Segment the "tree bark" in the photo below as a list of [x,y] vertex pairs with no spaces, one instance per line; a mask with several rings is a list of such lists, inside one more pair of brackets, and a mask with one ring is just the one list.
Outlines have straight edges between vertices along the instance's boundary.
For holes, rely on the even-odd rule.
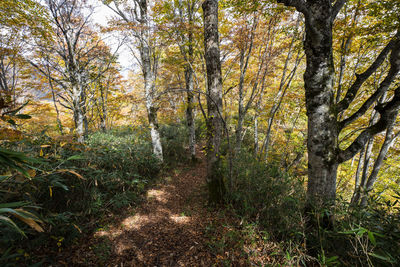
[[148,5],[147,0],[140,0],[139,3],[140,15],[140,19],[139,21],[141,25],[139,42],[140,40],[140,48],[139,48],[142,66],[143,75],[144,79],[144,85],[146,102],[146,106],[148,117],[149,124],[151,132],[151,136],[153,149],[153,154],[161,161],[163,161],[163,153],[157,117],[157,109],[154,104],[154,97],[156,82],[156,68],[157,63],[154,61],[152,65],[150,42],[151,43],[149,31],[148,10]]
[[80,102],[80,95],[79,90],[74,87],[73,90],[73,97],[74,95],[73,104],[73,112],[76,132],[77,138],[77,142],[82,143],[84,142],[85,135],[84,116],[82,108]]
[[196,141],[195,131],[195,127],[194,100],[194,95],[193,93],[194,87],[193,72],[191,67],[190,67],[185,70],[186,89],[187,91],[187,104],[186,113],[187,123],[189,131],[189,149],[192,161],[196,160],[196,146],[195,148]]
[[[196,150],[195,143],[196,145],[195,126],[194,93],[194,71],[193,67],[194,57],[194,49],[193,26],[194,20],[193,15],[193,9],[194,5],[188,0],[187,6],[187,10],[189,26],[187,40],[187,63],[185,67],[185,79],[187,94],[187,104],[186,113],[187,123],[189,131],[189,149],[192,162],[196,160]],[[180,7],[181,9],[181,2]]]
[[220,169],[220,147],[222,135],[222,87],[222,82],[218,25],[218,0],[205,0],[202,5],[203,10],[204,28],[204,34],[205,56],[207,72],[207,107],[208,111],[207,126],[207,180],[209,192],[209,200],[210,204],[215,204],[223,201],[224,196],[226,189]]
[[305,16],[306,30],[306,36],[304,45],[307,61],[306,69],[304,77],[306,96],[306,104],[308,119],[308,135],[307,144],[309,161],[308,162],[308,188],[307,193],[309,200],[319,205],[322,204],[332,203],[335,199],[336,193],[336,177],[338,165],[335,159],[337,146],[338,130],[334,105],[334,92],[333,88],[334,76],[334,69],[332,45],[332,8],[329,1],[317,1],[308,3],[308,8],[311,14]]
[[364,157],[365,149],[362,149],[360,152],[359,159],[356,171],[355,178],[355,183],[354,192],[350,203],[353,204],[354,204],[358,201],[359,197],[360,177],[361,173],[364,163]]
[[258,117],[257,113],[254,117],[254,156],[257,157],[259,149],[259,141],[258,124]]

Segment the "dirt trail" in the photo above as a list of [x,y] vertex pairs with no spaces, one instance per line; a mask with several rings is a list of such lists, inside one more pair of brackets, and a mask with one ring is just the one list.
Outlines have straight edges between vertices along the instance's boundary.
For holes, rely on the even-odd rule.
[[206,206],[206,196],[204,188],[206,172],[203,156],[199,155],[202,161],[190,167],[181,167],[167,175],[162,182],[147,192],[147,200],[135,209],[134,214],[123,219],[121,224],[96,233],[95,238],[100,240],[105,237],[111,242],[111,253],[104,264],[108,266],[212,266],[215,261],[215,257],[208,248],[204,231],[206,225],[212,221],[212,212],[208,212]]

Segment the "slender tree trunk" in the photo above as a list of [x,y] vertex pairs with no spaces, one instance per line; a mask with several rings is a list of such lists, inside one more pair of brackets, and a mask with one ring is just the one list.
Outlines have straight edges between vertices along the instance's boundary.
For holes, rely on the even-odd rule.
[[186,113],[187,123],[189,131],[189,149],[192,161],[196,160],[196,151],[195,145],[196,143],[195,128],[194,101],[194,95],[193,93],[194,87],[193,72],[191,67],[190,67],[185,70],[186,87],[187,93],[187,104]]
[[361,172],[361,179],[358,188],[357,192],[354,195],[354,203],[358,203],[360,198],[362,194],[362,191],[365,190],[366,183],[368,178],[369,170],[371,165],[372,151],[373,146],[374,142],[374,138],[372,138],[368,140],[365,150],[364,155],[363,164]]
[[[238,120],[235,133],[236,142],[235,143],[235,155],[239,154],[241,150],[241,146],[244,135],[243,132],[243,124],[248,110],[255,97],[255,92],[258,86],[257,80],[252,88],[251,96],[246,104],[244,102],[245,95],[244,88],[245,77],[248,69],[249,63],[250,58],[252,53],[254,42],[255,33],[257,28],[258,22],[258,16],[254,15],[253,23],[249,33],[250,34],[249,39],[245,45],[241,48],[240,53],[240,75],[238,87],[239,94],[238,105]],[[261,70],[262,65],[261,63],[257,76],[258,76]]]
[[[107,106],[108,92],[109,91],[101,85],[100,86],[101,99],[101,103],[100,122],[100,127],[103,132],[106,132],[107,130],[107,118],[108,114]],[[107,84],[107,88],[108,90],[108,86]]]
[[[365,149],[363,148],[361,153],[363,154],[362,165],[357,167],[356,178],[356,188],[353,195],[351,202],[353,204],[358,204],[361,196],[362,196],[365,189],[371,164],[372,151],[374,143],[374,138],[370,138],[367,142]],[[379,119],[378,113],[374,110],[372,113],[369,125],[374,125]],[[386,99],[387,93],[384,93],[382,97],[380,98],[379,103],[383,103]],[[361,174],[361,180],[358,179]]]
[[81,91],[78,85],[73,85],[72,91],[74,120],[75,124],[75,129],[77,137],[77,141],[80,143],[83,143],[85,138],[85,129],[84,116],[81,104]]
[[364,164],[364,157],[365,149],[362,149],[360,152],[359,159],[355,176],[355,186],[353,194],[351,201],[351,204],[355,204],[358,200],[359,199],[360,181],[360,177]]
[[208,110],[207,129],[207,180],[209,191],[209,201],[211,205],[222,201],[226,190],[220,168],[220,147],[222,135],[222,80],[219,43],[218,22],[218,0],[205,0],[202,5],[203,10],[204,28],[204,34],[205,56],[207,72],[207,82],[208,86],[207,103]]
[[77,140],[79,143],[83,143],[84,142],[85,130],[84,121],[84,117],[83,113],[79,107],[78,107],[74,109],[74,113],[75,127],[77,136]]
[[[156,82],[156,67],[157,63],[155,62],[152,64],[151,52],[149,26],[148,15],[148,5],[147,0],[139,0],[140,12],[140,22],[142,28],[140,32],[140,52],[144,82],[147,114],[150,128],[151,132],[151,136],[154,155],[161,161],[163,161],[163,153],[159,128],[157,117],[157,109],[154,104],[154,97]],[[155,61],[158,59],[153,59]]]
[[259,149],[259,145],[258,122],[258,115],[255,115],[254,120],[254,156],[257,157]]
[[187,106],[186,113],[187,121],[189,132],[189,148],[192,161],[196,160],[196,150],[195,143],[196,145],[195,126],[194,101],[194,92],[193,94],[194,86],[194,75],[193,64],[194,60],[193,35],[193,5],[188,1],[187,6],[189,24],[188,41],[188,63],[185,69],[185,78],[187,94]]
[[365,184],[364,190],[361,193],[361,200],[360,205],[363,206],[367,206],[368,194],[373,188],[373,186],[378,178],[378,174],[381,168],[385,158],[389,150],[393,144],[396,138],[398,137],[399,133],[398,134],[394,134],[395,122],[394,120],[389,126],[386,132],[386,134],[385,139],[378,156],[376,160],[375,161],[373,168]]
[[[243,123],[245,114],[244,109],[244,80],[248,64],[249,56],[250,58],[250,52],[248,55],[245,62],[245,49],[244,47],[241,51],[240,58],[240,71],[241,69],[239,84],[238,89],[239,93],[238,106],[238,120],[235,133],[236,142],[235,145],[235,155],[238,155],[241,149],[241,144],[243,127]],[[252,39],[251,42],[253,41]]]
[[154,78],[151,74],[144,75],[145,79],[145,86],[146,102],[146,106],[149,124],[151,133],[151,137],[153,150],[153,154],[161,161],[163,161],[163,153],[160,134],[159,133],[159,127],[157,117],[157,109],[158,108],[154,107],[152,94],[153,90]]
[[53,84],[51,80],[50,74],[50,70],[48,68],[48,74],[49,72],[48,78],[49,84],[51,89],[53,102],[56,112],[56,117],[57,125],[61,135],[63,135],[63,128],[62,123],[60,119],[60,113],[58,108],[55,94]]
[[[262,151],[265,151],[264,159],[267,160],[270,142],[272,127],[274,120],[276,114],[279,109],[283,99],[285,96],[287,89],[288,89],[295,74],[300,60],[301,60],[300,55],[300,50],[297,56],[294,68],[289,75],[288,78],[286,74],[289,67],[289,63],[292,57],[293,53],[293,49],[295,42],[298,37],[297,31],[293,34],[285,62],[279,87],[278,91],[274,99],[274,102],[269,114],[269,117],[267,123],[267,130],[265,139],[263,145]],[[296,30],[298,28],[300,21],[300,16],[296,23]]]

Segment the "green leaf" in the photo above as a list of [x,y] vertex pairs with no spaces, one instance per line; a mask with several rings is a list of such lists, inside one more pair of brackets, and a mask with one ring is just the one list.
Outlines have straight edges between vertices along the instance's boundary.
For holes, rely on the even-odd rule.
[[367,232],[368,231],[364,228],[360,228],[360,229],[357,233],[357,235],[361,237],[363,234]]
[[13,208],[26,206],[29,203],[21,201],[20,202],[16,202],[4,203],[0,203],[0,209],[3,208]]
[[16,122],[14,120],[10,119],[6,121],[8,122],[8,123],[14,126],[16,126]]
[[78,154],[76,155],[74,155],[66,159],[67,161],[74,160],[82,160],[86,158],[82,155]]
[[7,225],[18,232],[25,237],[26,237],[25,233],[9,218],[5,216],[0,215],[0,222],[2,222],[2,223]]
[[33,118],[29,115],[25,114],[18,114],[14,116],[20,119],[29,119]]
[[371,256],[379,259],[390,263],[394,263],[394,262],[390,257],[382,255],[375,253],[367,253]]
[[5,175],[7,176],[0,176],[0,183],[6,180],[12,176],[9,175]]
[[325,260],[327,261],[324,262],[329,263],[335,263],[337,261],[338,257],[339,256],[335,256],[331,257]]
[[370,231],[368,231],[368,237],[371,243],[375,246],[376,246],[376,240],[374,236],[374,233]]

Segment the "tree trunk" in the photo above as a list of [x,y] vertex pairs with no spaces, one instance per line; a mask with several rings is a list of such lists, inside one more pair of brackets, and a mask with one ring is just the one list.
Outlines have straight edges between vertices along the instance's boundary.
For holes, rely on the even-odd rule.
[[75,127],[77,136],[77,140],[79,143],[83,143],[85,139],[85,129],[84,116],[82,111],[79,106],[74,109]]
[[193,35],[193,7],[189,1],[187,7],[189,24],[188,41],[188,56],[187,60],[189,61],[185,69],[185,78],[187,94],[187,107],[186,111],[187,123],[189,131],[189,148],[192,162],[196,159],[196,150],[195,143],[196,145],[195,126],[194,101],[194,96],[193,92],[194,88],[194,75],[193,64],[194,60]]
[[73,103],[73,108],[75,127],[77,138],[77,142],[82,143],[84,142],[85,138],[85,131],[84,114],[81,105],[81,91],[78,85],[73,85],[72,91]]
[[360,181],[360,177],[361,173],[364,163],[364,157],[365,149],[362,149],[360,152],[359,159],[356,171],[355,179],[355,183],[354,192],[351,200],[351,204],[355,204],[358,200],[359,199]]
[[189,148],[192,162],[196,159],[196,150],[195,146],[196,142],[195,130],[194,109],[194,100],[193,102],[194,97],[193,90],[194,88],[193,71],[191,67],[188,67],[185,71],[186,88],[187,92],[187,104],[186,113],[187,123],[189,131]]
[[254,120],[254,155],[256,158],[259,150],[259,142],[258,125],[258,115],[255,115]]
[[[244,100],[246,94],[244,90],[245,77],[248,69],[249,63],[253,48],[255,35],[258,23],[258,17],[254,14],[253,23],[249,33],[250,35],[246,43],[240,50],[240,65],[239,63],[240,70],[240,74],[238,88],[239,97],[238,102],[238,120],[235,133],[236,140],[235,145],[235,157],[239,154],[241,150],[242,141],[244,137],[243,130],[243,125],[245,118],[250,106],[254,99],[256,90],[258,86],[257,80],[252,88],[251,94],[246,105]],[[258,76],[261,70],[262,64],[260,65],[257,76]]]
[[[244,109],[244,80],[247,69],[249,59],[251,51],[251,48],[250,50],[247,57],[245,62],[245,53],[247,49],[247,47],[241,49],[240,58],[240,77],[238,89],[239,93],[238,106],[238,120],[235,133],[236,140],[235,145],[235,154],[236,158],[239,153],[240,153],[242,140],[243,123],[245,114]],[[253,42],[253,38],[252,37],[251,42]]]
[[48,79],[52,94],[52,98],[53,102],[56,112],[56,117],[57,125],[61,135],[64,135],[63,130],[63,128],[62,123],[60,117],[60,113],[57,104],[56,97],[50,75],[50,71],[48,70],[49,75],[48,78]]
[[332,8],[329,1],[318,1],[308,4],[311,15],[305,15],[306,31],[306,36],[304,44],[307,62],[306,69],[304,76],[306,99],[306,104],[308,119],[308,138],[307,142],[308,154],[308,188],[307,192],[308,200],[317,205],[329,205],[334,202],[336,195],[336,179],[338,164],[336,160],[337,147],[338,143],[338,128],[334,106],[334,92],[333,88],[334,76],[334,68],[332,46]]
[[207,72],[207,82],[208,86],[207,105],[208,110],[207,127],[207,180],[209,191],[209,200],[210,204],[215,204],[223,201],[223,198],[226,191],[221,171],[220,170],[220,155],[219,153],[222,135],[222,84],[221,67],[219,43],[218,22],[218,0],[206,0],[202,3],[204,23],[204,34],[205,56]]
[[302,58],[300,58],[300,51],[298,52],[293,69],[288,76],[286,75],[289,67],[289,63],[292,57],[294,48],[295,42],[298,37],[297,33],[297,29],[299,25],[301,17],[299,16],[297,20],[295,28],[296,28],[295,32],[294,32],[289,46],[288,51],[286,58],[278,91],[274,99],[274,101],[269,113],[269,117],[267,123],[267,130],[265,139],[263,143],[263,147],[261,153],[263,150],[265,154],[264,159],[266,161],[268,157],[268,151],[269,151],[272,126],[274,122],[275,116],[278,111],[289,87],[295,74],[296,74],[297,68]]
[[100,85],[101,101],[100,124],[100,127],[103,132],[106,132],[107,130],[107,124],[108,108],[107,104],[108,96],[108,88],[109,84],[105,89],[102,85]]
[[144,81],[146,104],[147,113],[150,127],[153,150],[154,155],[161,161],[163,161],[163,154],[157,118],[157,109],[154,105],[154,100],[156,73],[156,61],[152,65],[151,53],[149,28],[149,24],[147,10],[148,9],[147,0],[139,0],[140,10],[140,21],[142,28],[140,34],[140,52]]
[[146,106],[149,125],[150,127],[152,144],[153,150],[153,154],[161,161],[163,161],[163,154],[161,140],[159,132],[159,127],[157,117],[157,109],[154,105],[153,100],[154,85],[155,81],[154,82],[154,77],[151,72],[150,59],[149,54],[144,52],[144,58],[148,58],[148,60],[142,60],[143,68],[147,70],[144,73],[145,84]]
[[386,133],[385,139],[378,156],[376,160],[375,161],[373,168],[365,184],[364,190],[361,193],[361,200],[360,205],[363,206],[367,206],[368,194],[373,188],[373,186],[378,178],[378,174],[385,158],[389,150],[393,144],[398,135],[394,133],[395,124],[395,120],[389,126]]

